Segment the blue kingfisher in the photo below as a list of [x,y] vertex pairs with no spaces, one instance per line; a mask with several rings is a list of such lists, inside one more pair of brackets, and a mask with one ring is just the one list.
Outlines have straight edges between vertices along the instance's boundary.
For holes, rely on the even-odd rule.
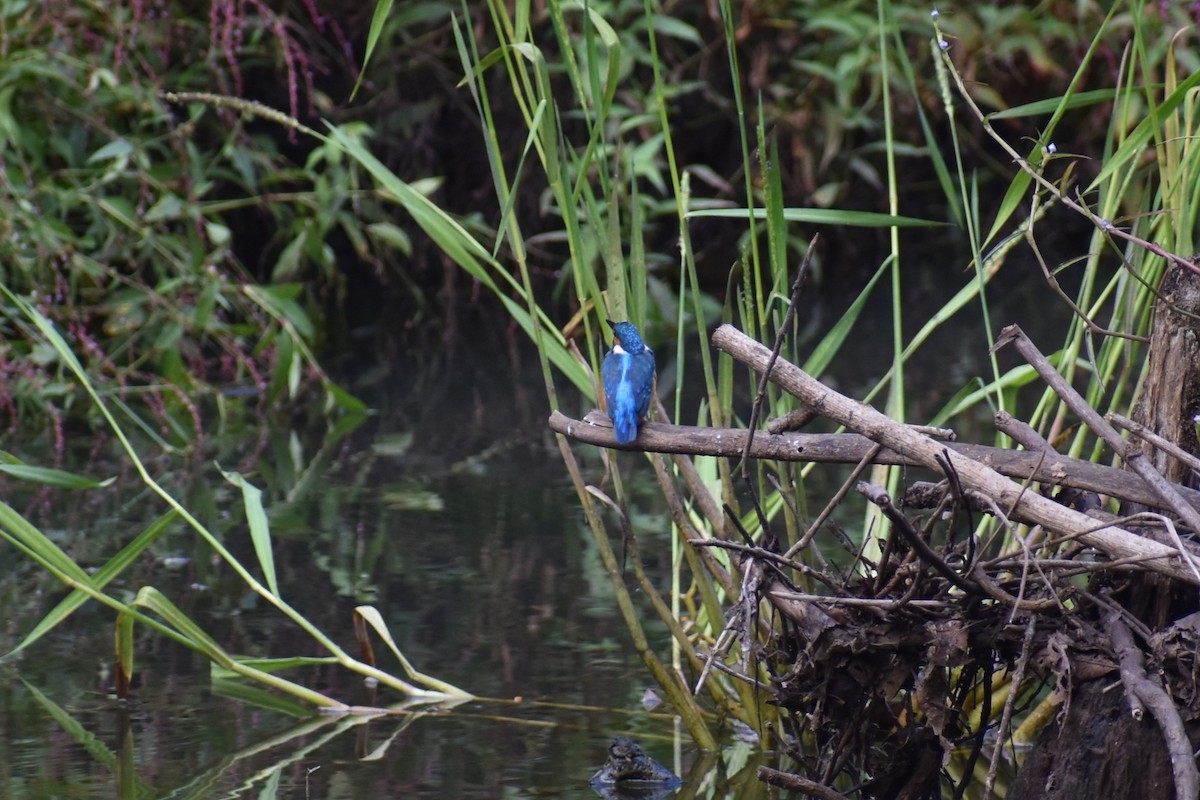
[[637,438],[639,422],[647,416],[655,378],[655,361],[653,353],[643,342],[636,327],[630,322],[609,322],[614,332],[612,349],[605,356],[602,366],[602,375],[608,413],[613,422],[616,438],[619,443],[628,443]]

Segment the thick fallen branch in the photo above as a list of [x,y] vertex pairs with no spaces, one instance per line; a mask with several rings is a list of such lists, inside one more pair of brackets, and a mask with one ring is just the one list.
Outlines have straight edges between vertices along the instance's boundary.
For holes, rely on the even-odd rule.
[[[1175,549],[1112,525],[1098,527],[1095,520],[1031,491],[980,462],[950,450],[947,445],[914,432],[907,426],[892,420],[875,409],[833,391],[791,363],[780,360],[775,362],[770,374],[771,380],[822,415],[898,452],[912,457],[929,469],[944,474],[939,458],[947,462],[964,488],[993,497],[1001,508],[1019,509],[1023,517],[1033,520],[1051,530],[1075,536],[1081,541],[1115,559],[1146,558],[1145,567],[1192,584],[1197,581]],[[770,350],[729,325],[723,325],[713,334],[713,344],[757,371],[765,369],[770,358]]]
[[[969,443],[943,442],[938,445],[981,463],[1008,477],[1093,492],[1167,511],[1159,494],[1140,477],[1126,471],[1060,455],[1011,450]],[[639,425],[639,438],[628,444],[617,444],[608,416],[595,410],[583,420],[575,420],[555,411],[549,418],[550,429],[579,441],[607,448],[680,454],[741,457],[748,437],[747,430],[674,425],[650,422]],[[775,434],[759,431],[754,438],[750,452],[752,458],[786,461],[853,464],[859,462],[875,445],[871,440],[857,433],[828,434],[781,433]],[[921,466],[919,458],[884,448],[873,461],[883,465]],[[1200,491],[1176,486],[1193,508],[1200,509]]]

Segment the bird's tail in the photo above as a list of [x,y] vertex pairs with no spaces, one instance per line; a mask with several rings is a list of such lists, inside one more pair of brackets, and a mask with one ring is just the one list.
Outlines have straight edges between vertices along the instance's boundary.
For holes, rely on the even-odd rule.
[[638,435],[638,418],[635,406],[631,397],[618,397],[612,416],[614,427],[615,436],[618,442],[622,444],[632,442]]

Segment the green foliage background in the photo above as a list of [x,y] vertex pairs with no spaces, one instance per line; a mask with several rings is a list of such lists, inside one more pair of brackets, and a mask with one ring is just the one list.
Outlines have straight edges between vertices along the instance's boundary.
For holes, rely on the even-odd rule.
[[[889,3],[883,40],[875,3],[732,4],[724,21],[710,4],[591,3],[592,25],[570,6],[517,6],[516,32],[559,39],[546,52],[544,96],[559,105],[562,142],[586,141],[573,170],[571,196],[589,195],[602,216],[577,218],[585,235],[574,239],[527,155],[528,117],[535,108],[497,101],[481,117],[462,78],[461,36],[488,21],[481,8],[429,1],[351,10],[313,2],[277,11],[262,3],[75,4],[63,1],[6,4],[0,70],[0,242],[5,286],[29,298],[66,332],[88,370],[117,389],[135,417],[170,446],[185,446],[204,424],[197,403],[240,388],[271,403],[296,395],[302,383],[330,386],[311,354],[349,345],[350,319],[386,320],[424,346],[461,315],[472,282],[493,280],[501,297],[520,295],[515,259],[528,260],[530,292],[564,321],[576,310],[568,285],[577,268],[630,259],[630,312],[651,324],[660,340],[677,326],[715,320],[731,266],[765,235],[719,216],[689,225],[701,297],[679,317],[677,178],[687,176],[687,212],[743,207],[770,189],[763,165],[773,170],[783,206],[886,213],[888,157],[901,158],[905,176],[898,212],[963,225],[972,199],[949,186],[943,104],[928,43],[930,8]],[[943,8],[942,22],[970,92],[987,108],[1000,109],[1062,92],[1104,18],[1101,7],[1073,2]],[[60,439],[63,418],[95,418],[61,377],[61,365],[9,307],[4,317],[0,411],[9,421],[50,419],[47,431]],[[421,196],[432,197],[499,261],[488,277],[470,270],[465,283],[388,191],[346,148],[359,145]],[[1109,86],[1135,21],[1166,31],[1190,24],[1181,8],[1137,5],[1114,11],[1078,89]],[[865,280],[887,237],[832,229],[824,234],[838,265],[818,263],[818,274],[833,282]],[[982,206],[1013,170],[970,121],[959,124],[966,170]],[[201,92],[264,103],[321,132],[323,119],[337,126],[339,143],[321,142],[283,122],[230,105],[168,102],[163,92]],[[1101,151],[1103,125],[1075,125],[1059,147],[1080,154]],[[794,264],[806,240],[793,225],[771,246]],[[510,193],[498,205],[487,178],[501,162],[514,171]],[[1168,39],[1147,35],[1148,62],[1161,61]],[[482,69],[480,88],[499,87],[496,70]],[[947,253],[964,252],[963,237],[950,229]],[[520,225],[520,253],[506,220]],[[579,384],[582,379],[561,357],[557,363]],[[486,31],[478,47],[498,55]],[[745,138],[758,125],[768,139]]]

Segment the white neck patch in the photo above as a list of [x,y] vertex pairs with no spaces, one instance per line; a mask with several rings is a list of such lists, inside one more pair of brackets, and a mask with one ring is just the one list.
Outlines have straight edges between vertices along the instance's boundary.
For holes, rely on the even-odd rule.
[[627,355],[627,351],[623,349],[623,348],[619,342],[618,343],[614,343],[613,352],[618,355]]

